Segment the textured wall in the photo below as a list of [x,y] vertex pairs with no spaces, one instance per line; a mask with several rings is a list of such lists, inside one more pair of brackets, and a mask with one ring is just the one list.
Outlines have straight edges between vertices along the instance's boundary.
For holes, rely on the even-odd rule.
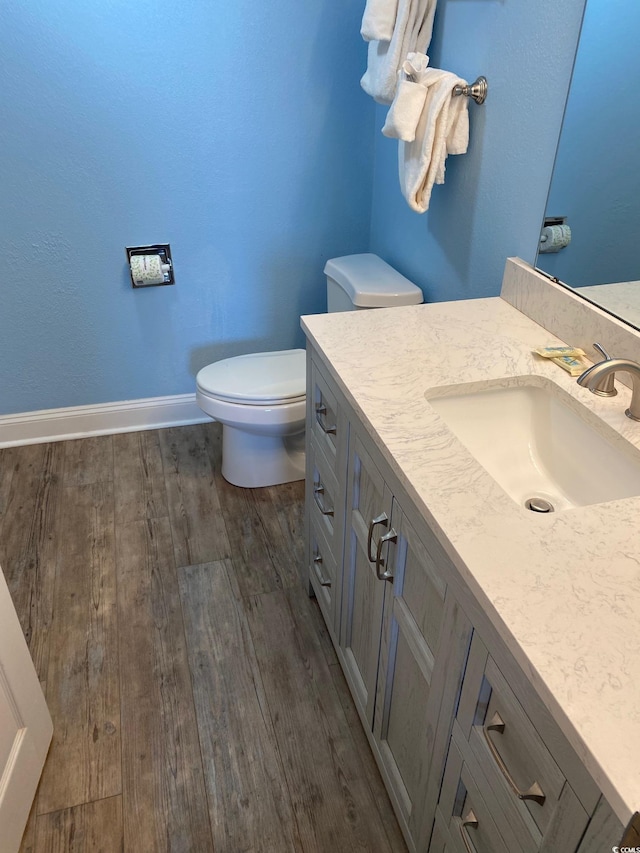
[[446,185],[434,189],[430,210],[421,216],[410,211],[399,190],[397,178],[397,144],[378,133],[384,121],[384,109],[376,110],[376,156],[372,219],[371,248],[423,288],[427,301],[498,295],[506,257],[516,255],[532,263],[535,255],[585,0],[440,0],[430,54],[432,65],[452,70],[471,81],[480,73],[488,77],[490,88],[487,102],[481,107],[470,103],[471,142],[468,154],[447,159]]
[[558,253],[540,255],[539,266],[567,283],[579,286],[640,279],[640,170],[638,166],[640,135],[640,114],[637,95],[629,98],[639,76],[638,35],[640,31],[640,4],[635,0],[589,0],[585,16],[549,200],[548,215],[566,215],[572,230],[572,244]]
[[[285,348],[301,343],[299,313],[324,310],[323,264],[326,257],[368,249],[373,147],[373,106],[358,85],[366,50],[358,36],[361,1],[238,0],[224,4],[200,0],[84,3],[79,0],[5,0],[0,11],[0,250],[3,272],[0,318],[0,413],[190,392],[196,370],[213,359],[251,350]],[[124,245],[171,241],[178,286],[132,291],[125,268]]]

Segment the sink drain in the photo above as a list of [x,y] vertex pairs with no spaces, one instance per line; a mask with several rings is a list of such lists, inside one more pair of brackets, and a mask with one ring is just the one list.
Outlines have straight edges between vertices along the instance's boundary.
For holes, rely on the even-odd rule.
[[549,513],[554,512],[554,507],[552,503],[544,498],[537,497],[533,497],[526,500],[524,506],[532,512],[541,513]]

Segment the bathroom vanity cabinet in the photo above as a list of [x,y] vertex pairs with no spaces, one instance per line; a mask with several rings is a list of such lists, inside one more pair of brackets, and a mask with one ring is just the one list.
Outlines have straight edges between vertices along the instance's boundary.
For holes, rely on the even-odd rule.
[[410,837],[419,838],[426,832],[424,804],[438,787],[429,775],[434,766],[431,758],[446,739],[437,740],[439,717],[451,718],[469,642],[470,624],[446,586],[445,556],[427,527],[411,519],[366,447],[366,438],[351,419],[346,488],[346,522],[341,591],[339,647],[345,675],[362,721],[373,740],[374,748],[397,812]]
[[596,853],[621,842],[624,830],[580,760],[465,583],[429,520],[420,511],[368,432],[366,424],[332,378],[328,367],[310,342],[308,350],[307,441],[307,560],[303,580],[316,595],[357,709],[410,850],[422,853],[556,853]]
[[[451,719],[469,643],[471,626],[447,588],[442,563],[447,559],[426,525],[411,519],[385,479],[379,459],[375,461],[366,448],[366,437],[332,383],[325,377],[317,363],[309,361],[307,453],[308,560],[310,581],[335,645],[357,709],[371,743],[403,829],[409,838],[424,838],[430,831],[423,805],[428,798],[435,799],[439,781],[429,773],[443,762],[446,735],[437,738],[439,717]],[[440,749],[440,762],[430,759]]]

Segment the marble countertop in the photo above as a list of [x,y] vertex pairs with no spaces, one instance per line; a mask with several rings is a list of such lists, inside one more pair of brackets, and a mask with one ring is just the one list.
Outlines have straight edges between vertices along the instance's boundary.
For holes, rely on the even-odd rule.
[[499,298],[493,298],[303,317],[302,327],[407,492],[447,546],[462,577],[526,673],[621,821],[625,824],[640,806],[640,776],[637,759],[640,729],[640,496],[540,516],[517,505],[461,444],[430,405],[424,393],[443,386],[534,374],[551,379],[640,450],[640,426],[623,415],[631,394],[623,385],[614,399],[601,399],[580,386],[561,368],[532,354],[533,347],[564,343]]

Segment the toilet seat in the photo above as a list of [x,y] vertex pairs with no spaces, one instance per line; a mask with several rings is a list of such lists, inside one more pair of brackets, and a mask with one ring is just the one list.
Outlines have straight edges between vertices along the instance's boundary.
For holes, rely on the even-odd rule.
[[213,419],[256,434],[273,435],[278,434],[285,435],[297,433],[304,429],[306,399],[302,398],[271,405],[259,405],[224,400],[216,396],[208,395],[197,388],[196,399],[199,407]]
[[289,350],[241,355],[215,362],[201,369],[197,375],[196,383],[198,391],[208,398],[250,406],[271,406],[299,402],[305,399],[306,391],[306,355],[303,349]]

